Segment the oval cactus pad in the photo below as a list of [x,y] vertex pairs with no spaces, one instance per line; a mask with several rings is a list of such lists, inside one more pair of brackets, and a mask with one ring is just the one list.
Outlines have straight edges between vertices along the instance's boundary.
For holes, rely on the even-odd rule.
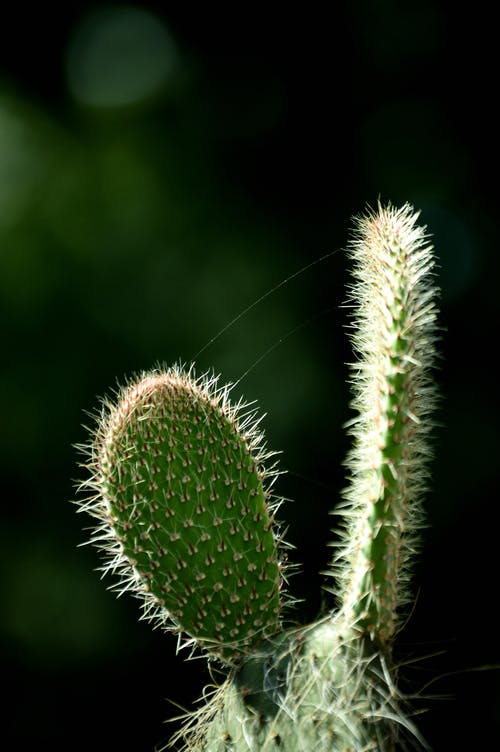
[[282,577],[267,481],[272,472],[264,470],[262,463],[266,458],[252,412],[243,415],[243,407],[229,404],[228,389],[216,389],[216,378],[196,377],[177,366],[165,371],[148,373],[121,391],[115,404],[107,404],[95,435],[92,450],[92,486],[99,493],[84,507],[102,522],[92,537],[109,557],[106,569],[121,575],[118,590],[131,590],[144,599],[145,615],[166,627],[187,633],[195,642],[229,663],[263,637],[279,629],[279,594]]

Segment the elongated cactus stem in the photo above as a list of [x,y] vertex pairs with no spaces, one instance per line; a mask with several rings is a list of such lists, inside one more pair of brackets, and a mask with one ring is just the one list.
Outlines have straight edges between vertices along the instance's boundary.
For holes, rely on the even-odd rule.
[[430,414],[435,406],[435,390],[430,376],[435,357],[436,314],[432,248],[427,241],[424,229],[416,224],[418,217],[409,205],[397,209],[387,206],[358,220],[356,235],[349,248],[354,265],[354,283],[351,289],[351,301],[354,307],[353,344],[359,359],[352,365],[353,405],[358,414],[351,427],[354,445],[346,463],[350,471],[350,485],[345,493],[346,506],[342,511],[347,526],[338,559],[341,584],[340,603],[347,619],[382,647],[388,647],[398,625],[398,609],[407,599],[408,562],[416,543],[416,533],[422,524],[421,499],[426,487],[429,453]]

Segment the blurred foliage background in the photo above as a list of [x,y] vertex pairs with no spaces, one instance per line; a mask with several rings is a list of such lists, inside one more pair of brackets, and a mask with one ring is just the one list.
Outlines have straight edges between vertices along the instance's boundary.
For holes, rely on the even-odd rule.
[[[290,586],[305,602],[300,619],[311,620],[328,600],[322,589],[332,509],[345,482],[342,461],[349,444],[341,425],[350,417],[346,365],[352,358],[346,335],[345,285],[349,277],[343,252],[353,216],[378,201],[413,202],[435,239],[442,289],[443,358],[438,378],[443,396],[421,556],[415,571],[416,606],[398,641],[408,694],[422,693],[420,727],[434,749],[489,749],[500,734],[500,671],[468,671],[500,662],[497,629],[492,611],[498,579],[498,375],[491,348],[498,336],[498,202],[493,172],[498,153],[497,121],[493,106],[498,74],[495,27],[481,3],[465,8],[429,0],[363,0],[296,9],[156,3],[117,4],[77,2],[56,9],[44,5],[2,9],[0,36],[0,316],[3,345],[0,384],[2,398],[1,637],[3,686],[8,705],[1,738],[17,749],[151,750],[162,747],[177,724],[163,724],[179,712],[168,699],[190,708],[209,679],[203,661],[187,663],[175,655],[175,640],[138,621],[138,603],[111,595],[94,571],[100,560],[90,547],[77,548],[89,536],[70,502],[83,472],[74,445],[83,442],[99,398],[128,374],[165,362],[196,360],[199,371],[212,368],[237,384],[235,395],[259,400],[270,447],[282,450],[279,493],[294,500],[282,512],[301,570]],[[288,277],[292,278],[211,341],[232,319]],[[334,251],[338,251],[293,277],[299,269]]]

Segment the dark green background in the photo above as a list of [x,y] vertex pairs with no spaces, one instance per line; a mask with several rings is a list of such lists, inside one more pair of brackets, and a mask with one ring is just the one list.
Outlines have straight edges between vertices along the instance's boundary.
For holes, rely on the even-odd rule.
[[[498,212],[495,166],[499,151],[495,110],[498,77],[495,24],[480,3],[461,11],[453,3],[366,1],[334,4],[327,10],[304,5],[296,10],[232,6],[232,11],[186,4],[142,3],[162,20],[173,38],[177,55],[174,75],[158,94],[132,107],[92,109],[73,100],[64,77],[68,44],[95,4],[73,3],[63,11],[44,7],[3,10],[0,31],[0,297],[2,434],[1,569],[1,645],[5,719],[0,740],[10,749],[151,750],[170,736],[162,721],[178,713],[166,697],[190,708],[208,679],[202,660],[187,664],[175,654],[175,640],[137,621],[138,604],[128,597],[117,601],[94,571],[99,562],[94,550],[80,547],[87,522],[70,503],[82,474],[73,445],[87,439],[81,424],[118,379],[159,362],[189,361],[235,316],[283,280],[325,254],[345,247],[353,215],[380,199],[415,204],[434,238],[440,265],[443,357],[438,377],[443,398],[421,555],[415,571],[415,609],[399,640],[401,658],[431,656],[407,668],[408,692],[423,690],[421,729],[434,750],[493,749],[500,733],[500,671],[467,671],[500,661],[494,608],[498,586],[498,370],[495,364],[499,305]],[[234,393],[259,401],[270,446],[282,451],[279,493],[294,500],[281,511],[303,570],[290,582],[293,593],[305,599],[303,619],[313,619],[325,600],[318,571],[327,567],[330,516],[344,483],[342,461],[349,444],[341,425],[350,417],[346,364],[352,357],[346,335],[345,286],[349,272],[341,250],[294,278],[247,313],[196,358],[199,371],[212,367],[233,382],[248,371]]]

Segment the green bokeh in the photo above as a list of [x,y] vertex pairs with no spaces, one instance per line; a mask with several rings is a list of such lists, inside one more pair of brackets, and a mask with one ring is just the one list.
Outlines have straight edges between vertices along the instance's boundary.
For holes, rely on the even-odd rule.
[[[196,358],[199,372],[211,368],[236,382],[235,395],[258,400],[271,449],[283,450],[278,492],[293,500],[282,514],[303,572],[290,580],[294,594],[305,599],[304,618],[313,618],[325,597],[317,571],[327,566],[328,515],[345,483],[341,464],[348,445],[341,425],[350,417],[346,364],[352,357],[346,338],[345,244],[352,214],[381,199],[413,202],[435,237],[442,285],[443,363],[437,376],[444,396],[418,583],[423,588],[405,636],[409,653],[449,652],[416,686],[440,673],[499,661],[496,632],[486,612],[496,581],[498,382],[491,345],[496,342],[499,306],[496,189],[491,162],[498,148],[490,108],[494,66],[485,39],[488,23],[473,13],[464,18],[436,3],[339,4],[335,23],[310,11],[284,17],[196,15],[148,5],[175,50],[167,76],[166,57],[160,59],[161,78],[146,79],[152,57],[145,57],[144,79],[155,84],[134,90],[129,103],[78,100],[69,78],[86,38],[82,31],[95,7],[84,3],[49,21],[42,9],[28,20],[6,17],[0,58],[1,628],[6,680],[13,707],[6,736],[20,747],[87,748],[93,739],[88,718],[99,719],[103,728],[96,748],[148,750],[170,734],[160,725],[170,714],[165,697],[190,705],[205,680],[200,662],[186,666],[174,657],[175,641],[139,622],[137,603],[114,599],[92,569],[99,565],[95,551],[77,547],[88,535],[70,500],[81,472],[73,444],[86,441],[85,412],[97,409],[99,397],[132,372]],[[455,705],[434,707],[426,729],[436,750],[472,737],[478,749],[498,729],[498,672],[435,687],[458,697]],[[229,322],[285,279],[330,251],[340,252],[295,276],[225,329]],[[116,722],[123,696],[133,692],[134,718]],[[443,732],[462,718],[452,741]],[[20,54],[17,40],[25,37],[30,53]]]

